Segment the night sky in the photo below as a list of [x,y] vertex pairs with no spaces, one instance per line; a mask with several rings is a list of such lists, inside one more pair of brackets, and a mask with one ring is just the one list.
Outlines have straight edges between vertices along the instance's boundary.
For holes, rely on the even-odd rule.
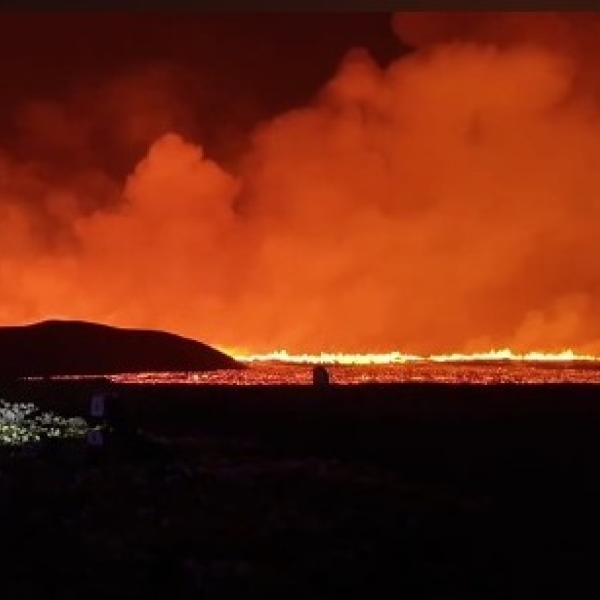
[[[45,160],[60,161],[60,148],[48,148],[48,141],[36,139],[23,123],[23,104],[36,101],[69,102],[75,115],[92,112],[94,104],[103,102],[102,86],[120,77],[127,78],[151,69],[168,71],[170,92],[181,100],[181,107],[170,106],[170,124],[201,140],[208,153],[223,161],[235,160],[247,132],[259,122],[293,107],[305,104],[334,73],[343,55],[353,47],[366,47],[383,65],[398,55],[401,44],[391,29],[392,15],[384,13],[310,14],[204,14],[196,12],[114,13],[104,12],[71,13],[57,12],[4,13],[0,18],[0,76],[3,83],[0,101],[1,145],[32,159],[41,153]],[[94,115],[97,143],[91,159],[95,165],[118,175],[125,175],[145,152],[151,138],[122,146],[101,130],[111,126]],[[143,94],[136,100],[145,105],[147,98]],[[150,138],[161,134],[158,124]]]

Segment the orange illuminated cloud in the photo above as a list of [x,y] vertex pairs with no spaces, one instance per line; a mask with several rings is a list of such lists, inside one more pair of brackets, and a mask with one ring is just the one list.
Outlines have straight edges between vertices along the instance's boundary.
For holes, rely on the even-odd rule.
[[[149,130],[157,134],[124,184],[87,166],[74,178],[57,182],[16,158],[0,152],[0,321],[21,322],[52,316],[92,319],[119,325],[167,328],[224,347],[246,348],[251,355],[285,347],[292,353],[385,352],[394,347],[419,355],[480,351],[511,346],[517,354],[537,350],[600,354],[598,227],[600,222],[600,113],[595,94],[598,19],[568,16],[549,15],[540,20],[529,14],[499,16],[397,15],[394,30],[416,49],[382,68],[363,50],[352,50],[312,103],[265,122],[256,130],[236,168],[222,166],[203,153],[200,140],[169,128],[168,93],[148,115],[119,121],[123,135],[142,140]],[[63,138],[70,151],[77,152],[77,133],[91,126],[53,118],[51,110],[37,107],[28,113],[49,136]],[[27,197],[32,194],[45,197],[45,214],[28,209]]]

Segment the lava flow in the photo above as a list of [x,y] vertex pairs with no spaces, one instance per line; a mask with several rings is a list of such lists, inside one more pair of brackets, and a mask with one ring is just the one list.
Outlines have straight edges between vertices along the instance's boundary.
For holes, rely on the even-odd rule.
[[550,362],[554,363],[569,362],[600,362],[600,357],[587,354],[579,354],[570,349],[555,353],[534,351],[521,354],[506,348],[499,350],[491,350],[486,352],[470,353],[435,354],[424,356],[399,352],[354,354],[348,353],[292,354],[285,350],[281,350],[263,354],[250,354],[246,355],[233,353],[236,360],[246,363],[256,363],[275,362],[293,364],[319,364],[342,365],[379,365],[402,364],[427,361],[436,363],[487,362],[505,361],[514,362]]

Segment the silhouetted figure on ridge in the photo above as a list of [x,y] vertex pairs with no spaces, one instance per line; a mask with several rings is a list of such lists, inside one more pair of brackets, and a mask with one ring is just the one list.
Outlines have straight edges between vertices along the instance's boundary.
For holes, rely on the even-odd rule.
[[329,374],[327,370],[324,366],[320,365],[313,366],[313,385],[319,387],[325,387],[329,385]]

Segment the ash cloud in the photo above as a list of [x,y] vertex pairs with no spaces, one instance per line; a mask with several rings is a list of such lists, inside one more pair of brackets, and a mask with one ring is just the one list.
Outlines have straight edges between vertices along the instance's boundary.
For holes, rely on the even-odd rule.
[[[332,77],[309,103],[264,120],[237,147],[242,151],[230,162],[207,156],[177,69],[148,70],[107,82],[101,97],[117,100],[100,104],[85,87],[55,103],[28,102],[18,112],[19,143],[0,153],[0,321],[13,323],[55,316],[92,319],[118,325],[166,328],[223,347],[262,351],[285,347],[291,351],[381,351],[396,349],[419,353],[480,350],[509,345],[518,351],[572,349],[600,353],[598,302],[600,263],[595,255],[600,217],[600,128],[595,69],[599,20],[586,15],[399,14],[392,25],[399,38],[414,49],[383,66],[364,49],[350,50]],[[136,165],[123,177],[110,163],[111,148],[135,158]],[[51,153],[53,161],[33,160]]]

